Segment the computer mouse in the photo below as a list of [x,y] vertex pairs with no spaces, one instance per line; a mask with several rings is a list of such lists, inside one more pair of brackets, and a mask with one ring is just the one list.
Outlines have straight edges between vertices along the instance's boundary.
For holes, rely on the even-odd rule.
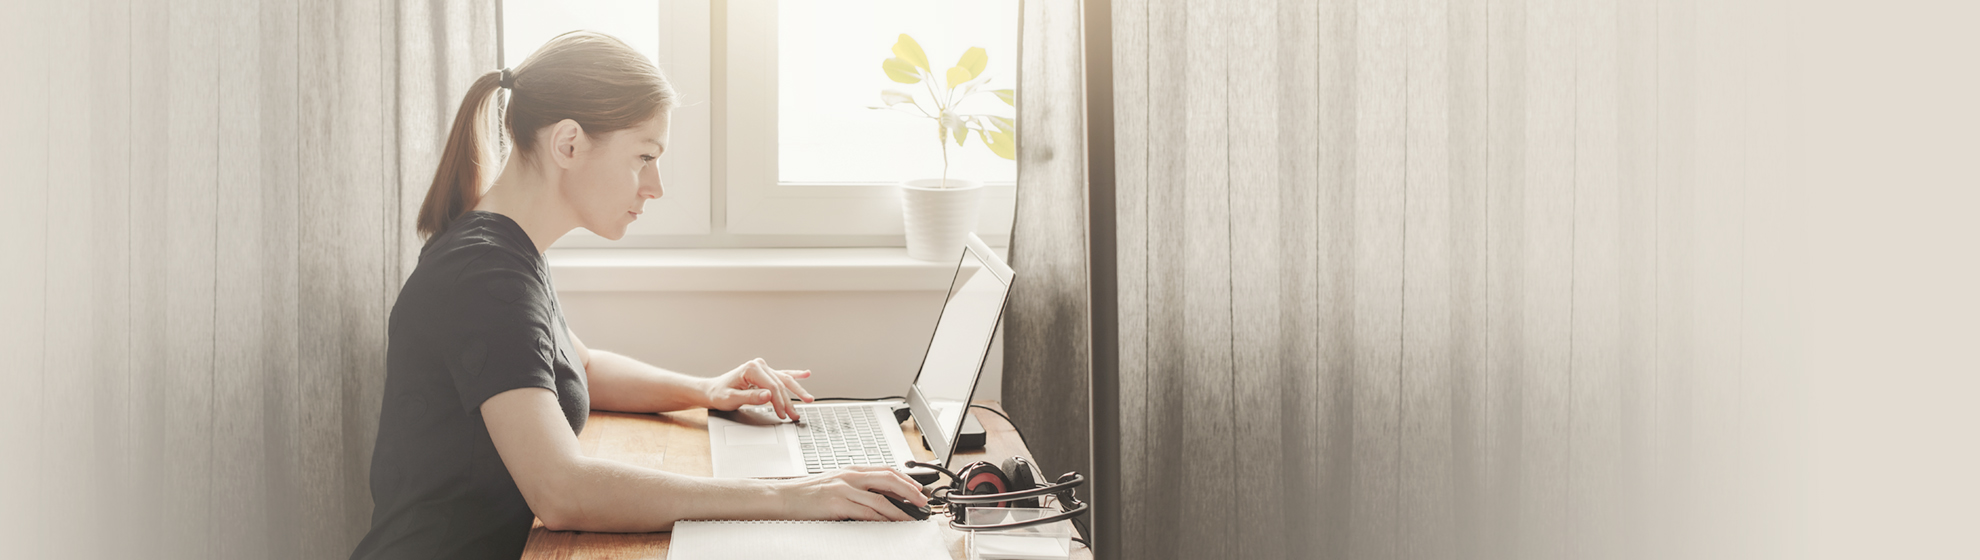
[[874,492],[881,495],[903,512],[918,521],[928,519],[930,515],[930,511],[928,507],[924,506],[917,506],[908,501],[900,499],[884,493]]

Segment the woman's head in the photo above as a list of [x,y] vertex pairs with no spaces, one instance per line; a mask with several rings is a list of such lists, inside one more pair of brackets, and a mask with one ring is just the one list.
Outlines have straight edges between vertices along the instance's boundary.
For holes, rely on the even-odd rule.
[[[645,199],[660,196],[657,172],[651,158],[657,158],[667,142],[668,116],[676,95],[655,65],[615,37],[578,30],[553,39],[509,72],[510,92],[501,128],[512,141],[512,159],[558,179],[553,187],[576,214],[581,226],[607,238],[619,238]],[[486,181],[484,164],[495,161],[485,129],[485,110],[504,84],[502,71],[484,73],[471,85],[458,112],[433,182],[418,217],[418,232],[430,238],[477,204]]]

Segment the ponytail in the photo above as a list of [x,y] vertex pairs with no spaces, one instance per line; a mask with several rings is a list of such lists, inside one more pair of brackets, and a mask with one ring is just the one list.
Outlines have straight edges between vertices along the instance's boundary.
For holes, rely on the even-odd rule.
[[446,230],[450,223],[476,206],[482,197],[483,169],[498,165],[488,143],[489,107],[497,89],[509,89],[501,130],[512,140],[511,152],[527,164],[534,154],[538,130],[565,119],[576,121],[588,135],[595,136],[638,126],[674,106],[676,93],[652,62],[618,39],[596,32],[574,31],[552,39],[515,69],[483,73],[469,88],[458,111],[433,180],[418,217],[417,232],[428,240]]
[[492,163],[493,155],[487,144],[488,107],[495,91],[501,87],[501,71],[485,73],[475,80],[469,88],[457,113],[432,183],[418,215],[417,230],[422,238],[430,238],[445,230],[451,222],[477,205],[481,196],[484,165]]

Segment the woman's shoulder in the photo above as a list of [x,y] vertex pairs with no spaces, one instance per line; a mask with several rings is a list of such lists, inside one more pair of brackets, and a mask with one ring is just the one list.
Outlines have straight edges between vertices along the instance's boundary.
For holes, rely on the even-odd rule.
[[502,284],[504,294],[519,297],[540,290],[545,286],[543,260],[518,226],[502,215],[483,212],[469,212],[448,226],[447,230],[433,237],[422,250],[418,263],[406,286],[408,290],[423,288],[451,291],[463,284],[484,284],[492,282]]
[[533,244],[519,226],[505,216],[484,211],[471,211],[458,218],[444,231],[430,239],[421,252],[419,267],[423,269],[433,265],[440,269],[451,269],[462,274],[472,270],[509,269],[535,274],[541,271],[543,263]]
[[[539,256],[532,245],[521,247],[496,223],[451,224],[447,230],[431,239],[423,250],[417,266],[407,279],[394,304],[393,322],[415,321],[406,325],[440,328],[450,325],[477,324],[484,327],[513,323],[518,320],[545,321],[552,308],[550,288]],[[489,220],[470,216],[463,219]]]

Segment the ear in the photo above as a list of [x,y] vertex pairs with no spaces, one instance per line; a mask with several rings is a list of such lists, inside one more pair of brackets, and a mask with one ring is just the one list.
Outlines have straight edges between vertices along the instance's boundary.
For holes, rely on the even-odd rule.
[[558,167],[567,169],[572,167],[575,163],[577,153],[589,150],[589,139],[585,134],[580,124],[570,119],[563,119],[552,126],[551,146],[552,150],[551,158]]

